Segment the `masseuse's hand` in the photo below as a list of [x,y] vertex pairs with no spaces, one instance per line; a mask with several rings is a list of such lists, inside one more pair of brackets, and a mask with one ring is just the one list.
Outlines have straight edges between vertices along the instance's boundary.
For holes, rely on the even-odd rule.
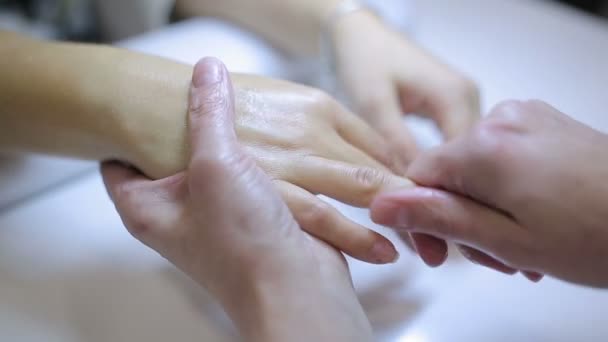
[[235,322],[247,340],[270,341],[312,341],[362,341],[371,339],[370,328],[354,293],[345,261],[339,252],[302,231],[270,179],[238,143],[234,129],[234,101],[229,75],[222,63],[214,59],[204,59],[195,67],[191,93],[189,117],[191,155],[187,171],[156,181],[149,180],[133,169],[114,163],[104,163],[102,170],[107,187],[125,224],[133,235],[168,259],[215,295]]
[[416,153],[416,147],[412,136],[402,122],[403,114],[412,113],[424,115],[435,121],[447,140],[469,130],[479,115],[479,98],[478,91],[474,83],[438,60],[402,35],[388,27],[378,18],[366,11],[358,11],[349,14],[332,23],[331,31],[338,76],[341,86],[345,91],[357,112],[389,142],[395,156],[399,156],[400,168],[405,169]]
[[433,150],[414,161],[408,175],[423,187],[383,194],[374,200],[372,211],[374,221],[397,229],[430,234],[443,239],[452,240],[470,247],[465,249],[467,256],[489,266],[507,271],[516,269],[549,274],[569,281],[595,286],[608,287],[608,182],[608,136],[577,122],[548,105],[537,101],[521,102],[513,101],[499,105],[470,134]]

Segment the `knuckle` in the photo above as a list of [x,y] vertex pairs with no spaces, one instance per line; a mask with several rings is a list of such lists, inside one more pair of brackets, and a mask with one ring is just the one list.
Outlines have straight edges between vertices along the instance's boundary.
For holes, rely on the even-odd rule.
[[355,168],[355,169],[351,171],[351,176],[358,188],[360,193],[366,198],[370,198],[376,194],[388,180],[387,175],[383,172],[377,169],[366,167]]
[[206,116],[210,114],[225,111],[230,106],[230,102],[228,96],[226,96],[219,85],[217,85],[207,91],[195,95],[190,99],[189,108],[190,115],[196,118]]
[[472,134],[471,138],[471,142],[473,150],[473,157],[477,161],[494,163],[511,157],[516,153],[516,148],[511,137],[510,123],[489,120],[484,121],[477,125]]
[[311,103],[317,106],[324,107],[328,107],[335,106],[335,100],[327,93],[321,90],[315,89],[310,87],[307,91],[307,97]]
[[520,132],[524,129],[529,118],[528,114],[530,107],[529,103],[513,100],[508,100],[500,103],[491,110],[487,120],[483,120],[498,131],[503,131]]
[[455,93],[468,98],[477,98],[479,95],[479,90],[477,84],[472,79],[462,75],[457,75],[452,81],[451,88]]
[[320,117],[325,119],[329,118],[331,119],[335,117],[336,113],[340,112],[340,105],[332,96],[325,92],[321,90],[313,88],[307,88],[302,92],[303,96],[303,100],[302,102],[308,109],[306,115],[308,116],[312,115],[315,117]]

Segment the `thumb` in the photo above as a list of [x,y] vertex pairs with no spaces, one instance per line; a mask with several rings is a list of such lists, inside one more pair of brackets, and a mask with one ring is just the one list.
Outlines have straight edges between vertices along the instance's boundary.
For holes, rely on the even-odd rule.
[[371,215],[374,222],[400,230],[426,234],[472,247],[511,265],[530,263],[529,255],[524,255],[520,251],[532,250],[531,239],[526,230],[507,216],[488,207],[479,204],[467,198],[436,189],[424,188],[416,188],[400,190],[379,195],[371,205]]
[[206,154],[213,153],[214,158],[225,158],[233,154],[236,144],[236,135],[234,129],[234,94],[229,74],[224,64],[218,59],[211,57],[206,57],[198,62],[194,68],[189,103],[189,129],[191,156],[192,160],[210,157]]

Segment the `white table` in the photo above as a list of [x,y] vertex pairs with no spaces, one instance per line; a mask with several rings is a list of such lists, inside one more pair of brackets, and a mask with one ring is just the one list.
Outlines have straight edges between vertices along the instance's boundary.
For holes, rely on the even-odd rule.
[[[233,341],[235,337],[230,325],[204,293],[164,261],[132,239],[124,229],[105,193],[98,174],[92,173],[0,213],[0,341]],[[541,1],[507,0],[419,0],[415,35],[425,45],[446,60],[469,73],[481,83],[487,104],[509,97],[547,99],[577,118],[604,130],[608,130],[606,86],[608,82],[608,26],[590,18]],[[532,285],[520,276],[510,277],[475,267],[457,258],[441,269],[429,270],[403,250],[399,264],[379,267],[352,262],[353,274],[363,304],[377,331],[379,340],[412,342],[455,341],[603,341],[608,339],[608,326],[603,323],[608,314],[608,293],[569,285],[548,278],[538,285]],[[191,63],[204,54],[214,54],[224,59],[233,70],[258,71],[279,75],[285,72],[277,56],[262,47],[251,37],[221,29],[214,23],[197,20],[124,43],[139,50],[166,54]],[[369,224],[366,211],[339,206],[350,216]],[[208,44],[191,44],[191,37],[204,37],[217,43],[213,51]],[[246,54],[255,57],[245,60],[239,57]]]

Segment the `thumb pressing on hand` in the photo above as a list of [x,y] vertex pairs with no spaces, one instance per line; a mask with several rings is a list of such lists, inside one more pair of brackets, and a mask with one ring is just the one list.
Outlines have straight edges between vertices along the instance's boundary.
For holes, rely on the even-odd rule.
[[234,123],[235,115],[233,90],[229,74],[224,64],[218,59],[211,57],[207,57],[198,62],[194,68],[189,103],[189,120],[191,160],[214,158],[224,159],[238,151]]

